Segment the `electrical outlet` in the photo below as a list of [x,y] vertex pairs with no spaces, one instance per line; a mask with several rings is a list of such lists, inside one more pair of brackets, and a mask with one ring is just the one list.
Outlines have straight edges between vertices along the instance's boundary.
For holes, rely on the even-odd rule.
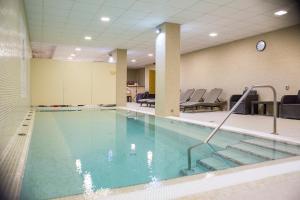
[[288,86],[287,84],[285,87],[285,90],[289,90],[290,88],[289,84]]

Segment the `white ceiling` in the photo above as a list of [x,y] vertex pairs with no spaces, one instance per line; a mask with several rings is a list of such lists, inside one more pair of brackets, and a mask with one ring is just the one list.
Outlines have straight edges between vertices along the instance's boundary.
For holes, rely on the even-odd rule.
[[[107,61],[109,52],[116,48],[128,49],[128,62],[130,68],[139,67],[154,62],[154,57],[150,57],[146,54],[155,52],[155,27],[164,22],[181,23],[181,52],[185,53],[212,46],[293,25],[299,23],[299,8],[296,0],[25,0],[25,5],[33,51],[38,52],[46,52],[52,50],[51,59],[67,59],[71,53],[76,53],[75,60],[88,60]],[[274,12],[281,9],[287,10],[289,14],[279,17],[274,15]],[[103,16],[110,17],[110,22],[103,22],[99,19]],[[207,35],[211,32],[218,32],[218,37],[212,38]],[[86,35],[94,38],[90,41],[83,40]],[[80,52],[74,52],[75,47],[83,48]],[[136,59],[136,63],[132,63],[130,59]]]

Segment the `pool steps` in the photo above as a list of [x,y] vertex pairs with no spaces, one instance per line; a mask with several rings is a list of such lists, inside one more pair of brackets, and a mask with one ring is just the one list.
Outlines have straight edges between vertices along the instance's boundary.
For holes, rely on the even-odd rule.
[[206,167],[207,169],[212,170],[220,170],[224,169],[238,166],[237,164],[229,160],[217,155],[218,154],[213,154],[212,156],[204,159],[200,160],[197,161],[197,165]]
[[246,143],[262,147],[271,149],[285,153],[287,153],[291,154],[295,156],[300,154],[300,145],[297,146],[284,143],[275,143],[272,141],[262,140],[256,139],[252,139],[254,140],[249,140],[241,141],[242,143]]
[[264,159],[271,160],[283,158],[293,156],[293,155],[287,153],[283,153],[275,150],[263,147],[259,147],[255,145],[244,143],[238,143],[240,144],[232,145],[228,146],[228,148],[231,148],[239,150],[246,153],[260,157]]
[[291,156],[300,155],[300,145],[293,145],[282,142],[276,142],[270,141],[263,139],[256,138],[252,139],[242,140],[235,144],[228,145],[228,146],[220,150],[213,152],[209,155],[196,161],[196,166],[194,167],[192,172],[187,172],[187,170],[183,170],[181,173],[188,175],[206,172],[209,171],[221,170],[225,169],[239,166],[244,165],[253,164],[270,160],[291,157]]
[[228,148],[222,151],[217,152],[217,154],[218,154],[224,158],[232,161],[239,165],[244,165],[256,163],[265,161],[268,160],[251,154],[245,153],[241,151],[232,148]]

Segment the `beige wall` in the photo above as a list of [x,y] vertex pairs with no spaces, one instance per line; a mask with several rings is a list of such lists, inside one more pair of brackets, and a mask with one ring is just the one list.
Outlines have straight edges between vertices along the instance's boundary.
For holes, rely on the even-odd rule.
[[127,80],[136,81],[140,86],[144,86],[145,84],[145,69],[143,68],[139,69],[128,69],[127,72]]
[[[295,94],[300,88],[300,25],[268,33],[245,39],[222,45],[205,49],[181,56],[181,89],[194,88],[202,88],[211,89],[215,87],[219,87],[224,89],[223,98],[228,99],[233,94],[238,94],[242,92],[245,86],[249,86],[255,84],[269,84],[274,86],[278,93],[278,99],[285,94]],[[263,39],[268,44],[264,52],[256,52],[256,42]],[[272,98],[271,91],[259,89],[260,99],[267,100]],[[285,90],[286,85],[290,86],[290,90]]]
[[137,81],[137,70],[135,69],[128,69],[127,72],[127,81]]
[[30,100],[29,89],[30,91],[29,82],[30,66],[29,60],[31,56],[31,52],[27,32],[23,1],[19,0],[2,0],[0,3],[0,75],[0,156],[12,136],[16,134],[16,131],[28,110],[29,110]]
[[32,68],[31,73],[31,88],[32,105],[48,105],[63,104],[67,105],[90,104],[114,104],[116,100],[116,80],[115,71],[116,69],[114,64],[95,62],[79,62],[61,61],[45,59],[32,59],[31,64]]
[[137,80],[139,85],[144,86],[145,86],[145,69],[143,68],[139,69],[137,69]]

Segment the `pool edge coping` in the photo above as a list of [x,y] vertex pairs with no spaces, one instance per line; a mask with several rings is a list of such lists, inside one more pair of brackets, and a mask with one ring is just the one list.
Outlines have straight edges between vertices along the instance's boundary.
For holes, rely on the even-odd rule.
[[[21,148],[21,154],[18,160],[14,160],[10,165],[11,166],[16,164],[16,171],[5,178],[8,179],[12,179],[10,184],[11,184],[12,188],[7,188],[8,191],[4,191],[4,192],[8,192],[9,197],[12,199],[20,199],[20,196],[22,187],[22,183],[24,175],[29,149],[35,118],[35,110],[33,110],[29,109],[24,116],[23,120],[20,123],[20,124],[15,133],[9,141],[3,152],[1,153],[0,158],[1,163],[0,164],[2,165],[4,161],[11,152],[15,152],[19,149],[16,148]],[[27,124],[26,122],[29,117],[30,114],[30,121],[27,126],[28,128],[25,132],[27,137],[25,139],[23,146],[19,146],[17,147],[13,146],[17,141],[18,143],[18,134],[20,133],[24,133],[24,130],[21,129],[22,125]]]
[[[270,139],[282,142],[285,142],[290,143],[294,145],[300,145],[300,141],[295,138],[294,139],[286,136],[283,136],[266,132],[246,129],[234,127],[234,126],[223,125],[220,129],[221,130],[229,131],[238,133],[243,134],[254,136],[265,139]],[[207,122],[203,121],[178,117],[170,116],[166,116],[165,118],[174,120],[193,124],[203,126],[210,128],[214,128],[218,126],[218,123]],[[138,110],[136,109],[124,107],[117,107],[117,109],[133,111],[133,112],[137,112],[150,115],[155,116],[155,114],[150,112]]]

